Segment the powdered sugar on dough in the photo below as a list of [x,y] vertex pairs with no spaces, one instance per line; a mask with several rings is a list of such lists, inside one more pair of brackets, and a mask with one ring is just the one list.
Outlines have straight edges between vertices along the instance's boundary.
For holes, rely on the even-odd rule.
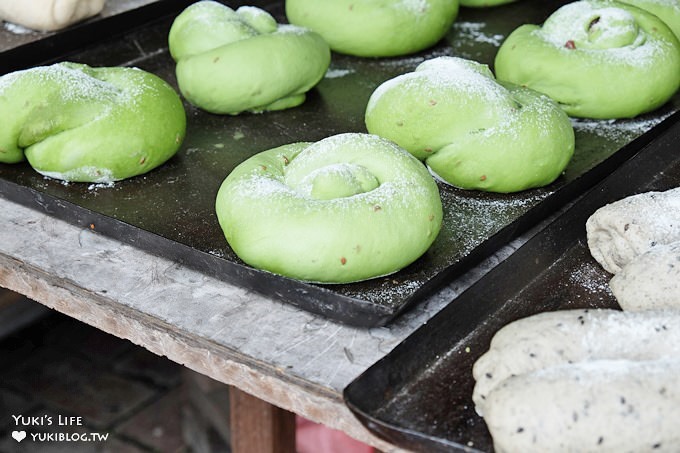
[[651,248],[661,244],[669,244],[680,240],[680,187],[664,192],[649,192],[628,197],[600,208],[586,222],[587,239],[591,254],[608,272],[616,274],[626,265]]
[[393,5],[397,8],[402,8],[406,9],[410,12],[416,14],[426,14],[429,9],[429,5],[427,0],[401,0],[397,2]]
[[519,320],[505,326],[494,335],[488,351],[474,364],[473,371],[476,383],[472,397],[479,412],[483,414],[486,397],[507,378],[565,364],[602,360],[620,359],[637,361],[667,359],[680,356],[680,317],[672,315],[672,311],[652,310],[641,312],[623,312],[616,310],[563,310],[543,313]]
[[484,74],[458,62],[447,61],[447,56],[439,59],[428,60],[420,64],[414,72],[404,74],[384,82],[374,91],[369,100],[366,111],[368,116],[384,94],[395,89],[403,91],[411,91],[418,92],[424,98],[430,97],[448,89],[459,91],[467,96],[477,96],[490,105],[507,103],[508,95],[507,91],[493,79],[492,73]]
[[[581,52],[586,53],[597,62],[623,63],[638,67],[652,64],[663,55],[669,45],[667,42],[655,39],[642,28],[637,25],[635,17],[627,11],[616,7],[596,7],[586,2],[575,2],[564,6],[551,16],[541,28],[534,31],[534,34],[564,52]],[[591,28],[599,33],[597,37],[590,34]],[[575,43],[573,48],[564,45],[568,42]]]

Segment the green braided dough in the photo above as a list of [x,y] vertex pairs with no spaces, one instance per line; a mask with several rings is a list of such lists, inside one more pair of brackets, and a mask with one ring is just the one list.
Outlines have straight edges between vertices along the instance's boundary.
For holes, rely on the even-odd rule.
[[138,69],[117,67],[96,68],[74,63],[62,63],[10,73],[0,78],[0,116],[3,122],[0,128],[0,163],[16,163],[26,159],[35,170],[46,176],[67,181],[107,183],[145,173],[167,161],[179,148],[185,135],[186,117],[180,98],[166,82],[154,75]]
[[627,4],[604,0],[584,0],[565,5],[552,14],[541,27],[536,25],[524,25],[512,32],[499,49],[495,61],[495,69],[498,79],[530,87],[548,95],[560,104],[570,116],[604,119],[633,117],[655,109],[667,102],[680,86],[680,43],[673,33],[659,18],[648,12]]
[[450,28],[457,15],[459,7],[458,0],[286,0],[286,14],[291,23],[307,27],[321,34],[335,52],[364,57],[386,57],[410,54],[430,47],[443,38]]
[[566,114],[549,98],[532,90],[508,84],[499,85],[486,65],[455,57],[439,57],[422,63],[411,73],[401,75],[382,84],[370,97],[365,116],[368,131],[392,140],[426,163],[433,173],[449,184],[462,188],[507,193],[550,184],[561,174],[573,155],[575,141],[572,125]]
[[330,63],[330,48],[318,34],[300,27],[277,24],[274,18],[262,9],[246,6],[234,10],[215,1],[200,1],[186,8],[174,21],[169,33],[169,48],[173,59],[177,62],[176,73],[180,90],[187,100],[196,106],[212,113],[236,115],[245,111],[256,112],[287,109],[304,103],[307,92],[322,79]]
[[624,3],[630,4],[653,13],[668,25],[678,39],[680,39],[680,0],[618,0]]
[[294,143],[259,153],[241,164],[229,174],[219,189],[216,201],[216,212],[227,241],[238,256],[251,266],[304,281],[324,283],[344,283],[363,280],[392,273],[406,266],[425,253],[437,236],[442,223],[442,208],[437,185],[422,164],[405,151],[387,140],[369,134],[349,133],[330,137],[315,143]]

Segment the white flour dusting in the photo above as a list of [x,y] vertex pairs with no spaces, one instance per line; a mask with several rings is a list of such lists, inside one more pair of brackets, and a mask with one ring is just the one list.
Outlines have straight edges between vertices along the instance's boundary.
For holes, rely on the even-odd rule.
[[454,30],[457,30],[461,38],[480,43],[490,44],[494,46],[499,47],[506,36],[499,34],[487,34],[484,30],[487,25],[483,23],[467,22],[454,22],[453,26]]

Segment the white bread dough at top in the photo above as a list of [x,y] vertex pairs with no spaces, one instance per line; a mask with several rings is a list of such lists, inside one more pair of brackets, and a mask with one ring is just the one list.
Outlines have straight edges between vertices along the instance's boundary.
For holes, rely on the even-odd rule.
[[32,29],[42,31],[53,31],[58,30],[100,13],[104,6],[105,0],[1,0],[0,5],[0,19]]

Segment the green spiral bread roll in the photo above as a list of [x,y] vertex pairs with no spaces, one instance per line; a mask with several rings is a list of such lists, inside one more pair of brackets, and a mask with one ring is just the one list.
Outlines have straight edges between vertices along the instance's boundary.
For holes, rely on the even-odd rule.
[[60,63],[11,73],[0,78],[0,163],[16,163],[26,159],[35,170],[47,176],[68,181],[106,183],[145,173],[165,162],[177,152],[185,135],[186,117],[180,98],[171,86],[155,75],[138,69],[118,67],[96,68],[74,63]]
[[680,43],[668,26],[651,13],[627,4],[604,0],[584,0],[565,5],[552,14],[542,26],[524,25],[512,32],[500,47],[495,60],[495,69],[498,79],[530,87],[548,95],[558,102],[570,116],[601,119],[634,117],[642,113],[654,110],[669,100],[680,85]]
[[618,0],[624,3],[630,4],[653,13],[668,25],[678,39],[680,39],[680,0]]
[[499,84],[486,65],[455,57],[440,57],[420,63],[414,72],[401,75],[382,84],[371,95],[366,109],[365,120],[368,131],[392,140],[426,163],[433,173],[449,184],[462,188],[498,192],[514,192],[549,184],[561,174],[573,155],[575,141],[572,125],[566,114],[549,98],[532,90],[509,84]]
[[307,92],[322,79],[330,63],[330,49],[321,36],[309,30],[296,26],[276,23],[275,19],[264,10],[248,6],[240,7],[236,11],[215,1],[200,1],[186,8],[173,22],[168,37],[171,55],[176,62],[176,73],[180,90],[187,100],[196,106],[212,113],[235,115],[246,111],[255,112],[284,109],[294,107],[304,102]]
[[321,34],[335,52],[364,57],[386,57],[410,54],[430,47],[443,38],[450,28],[457,15],[459,7],[459,0],[286,0],[286,14],[291,23],[307,27]]
[[442,223],[442,207],[436,183],[421,163],[407,152],[389,141],[369,134],[349,133],[330,137],[315,143],[294,143],[259,153],[236,167],[227,177],[219,189],[216,201],[216,213],[228,243],[242,260],[253,267],[304,281],[323,283],[347,283],[390,274],[406,266],[425,253],[437,236]]

